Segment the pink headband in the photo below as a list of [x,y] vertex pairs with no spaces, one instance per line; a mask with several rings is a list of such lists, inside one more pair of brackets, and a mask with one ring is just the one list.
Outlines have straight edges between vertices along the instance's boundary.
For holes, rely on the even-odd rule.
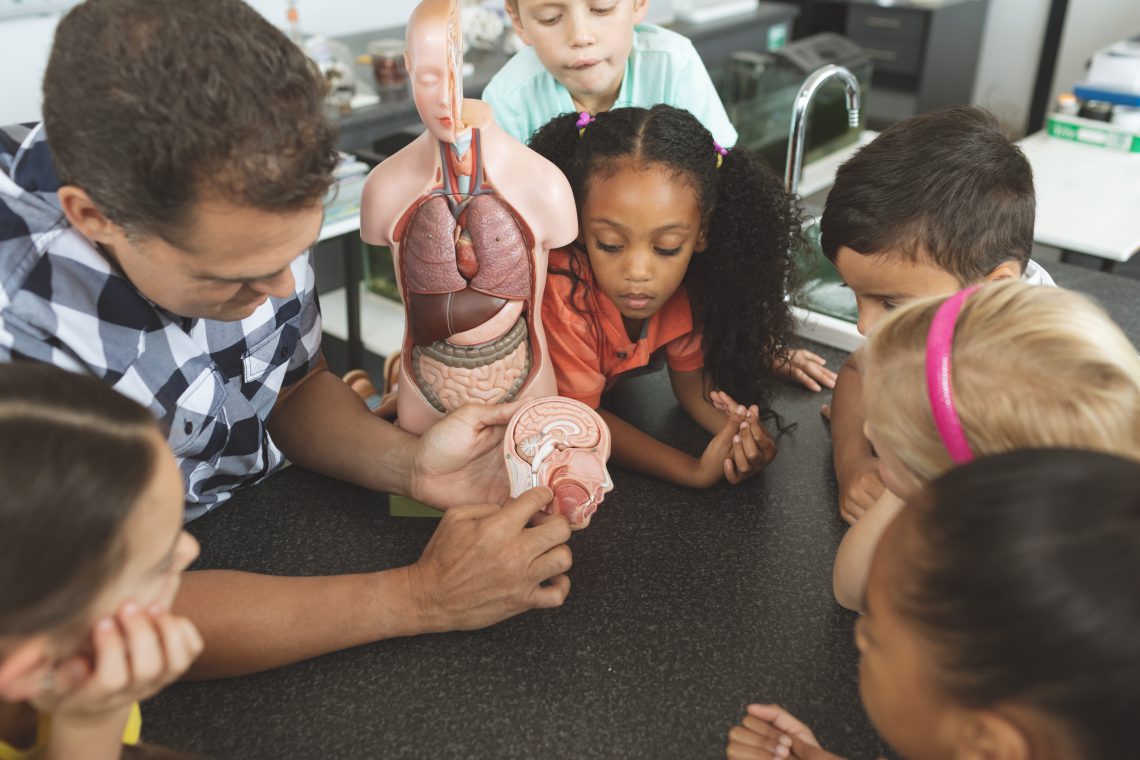
[[979,286],[975,285],[956,293],[941,304],[933,319],[927,336],[926,357],[926,375],[928,392],[935,426],[954,464],[962,464],[970,461],[974,458],[955,407],[951,382],[951,352],[957,319],[964,302]]

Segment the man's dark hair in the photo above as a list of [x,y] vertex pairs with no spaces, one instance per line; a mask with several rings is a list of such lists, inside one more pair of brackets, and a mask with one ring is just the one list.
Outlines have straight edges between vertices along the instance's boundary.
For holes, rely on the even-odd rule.
[[955,275],[963,285],[977,282],[1003,263],[1016,259],[1023,271],[1032,250],[1035,204],[1032,170],[1022,152],[1003,135],[993,114],[975,107],[961,107],[918,115],[891,126],[839,168],[820,223],[824,254],[834,263],[841,245],[868,256],[889,251],[910,260],[922,258]]
[[1140,602],[1136,584],[1140,574],[1140,463],[1096,452],[1060,449],[1019,451],[984,458],[952,470],[931,484],[914,505],[916,540],[907,551],[902,579],[893,591],[898,610],[932,647],[931,656],[941,686],[961,705],[982,709],[1019,703],[1068,728],[1082,758],[1116,758],[1135,756],[1137,709],[1140,699]]
[[336,160],[336,127],[323,112],[324,83],[318,71],[302,51],[248,5],[237,0],[88,0],[67,13],[58,26],[43,85],[44,126],[61,181],[84,189],[107,218],[131,231],[158,235],[174,243],[188,224],[193,203],[206,197],[271,212],[291,212],[318,202],[330,184]]

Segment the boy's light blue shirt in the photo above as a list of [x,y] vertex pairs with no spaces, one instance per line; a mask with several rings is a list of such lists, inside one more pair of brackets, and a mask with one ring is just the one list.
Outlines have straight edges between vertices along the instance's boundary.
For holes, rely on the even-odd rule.
[[[713,135],[714,139],[724,147],[733,147],[738,136],[728,117],[702,61],[688,38],[651,24],[641,24],[634,27],[633,43],[617,99],[611,108],[634,106],[647,107],[662,103],[689,110]],[[488,84],[481,98],[491,105],[497,125],[525,144],[536,130],[556,116],[576,110],[569,91],[543,67],[532,47],[526,47],[513,56]]]

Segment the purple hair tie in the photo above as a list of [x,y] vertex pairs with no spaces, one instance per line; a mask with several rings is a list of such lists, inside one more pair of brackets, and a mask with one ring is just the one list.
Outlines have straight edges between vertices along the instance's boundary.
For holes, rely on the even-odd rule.
[[716,155],[716,167],[717,169],[721,168],[724,159],[728,154],[729,151],[714,140],[713,143],[714,151]]
[[928,393],[935,426],[946,449],[955,465],[971,461],[974,457],[955,406],[951,380],[951,352],[957,319],[966,299],[980,287],[976,285],[959,292],[945,300],[939,307],[933,319],[927,336],[926,355],[926,376]]
[[584,135],[584,132],[587,126],[595,121],[595,117],[588,112],[584,111],[579,113],[579,117],[577,120],[576,125],[579,129],[579,133],[580,137]]

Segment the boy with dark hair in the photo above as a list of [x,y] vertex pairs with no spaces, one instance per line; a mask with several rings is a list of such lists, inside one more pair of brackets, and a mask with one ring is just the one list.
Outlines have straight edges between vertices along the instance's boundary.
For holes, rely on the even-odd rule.
[[165,429],[183,475],[189,519],[203,514],[282,466],[285,460],[368,487],[452,508],[418,564],[382,572],[319,578],[282,578],[228,571],[188,573],[175,604],[202,630],[209,652],[196,666],[198,675],[218,676],[255,671],[387,637],[488,625],[531,607],[559,605],[568,591],[569,527],[561,517],[524,531],[523,525],[550,495],[537,489],[499,508],[459,506],[473,500],[500,503],[508,494],[499,448],[513,406],[461,408],[418,439],[371,415],[353,392],[328,372],[321,350],[321,326],[309,249],[322,227],[322,203],[336,159],[336,128],[323,113],[324,82],[302,50],[240,0],[87,0],[61,19],[44,79],[44,124],[0,128],[0,361],[35,360],[93,376],[149,408]]
[[[1021,151],[1001,134],[997,121],[989,112],[973,107],[961,107],[914,116],[887,129],[840,167],[827,199],[820,226],[823,251],[855,295],[859,311],[858,331],[867,335],[888,311],[915,298],[947,294],[982,281],[1019,278],[1033,284],[1054,285],[1047,272],[1031,259],[1035,210],[1032,170]],[[863,432],[862,387],[857,350],[839,373],[830,410],[836,475],[839,483],[841,516],[851,524],[883,494],[884,487],[878,473],[878,460]]]

